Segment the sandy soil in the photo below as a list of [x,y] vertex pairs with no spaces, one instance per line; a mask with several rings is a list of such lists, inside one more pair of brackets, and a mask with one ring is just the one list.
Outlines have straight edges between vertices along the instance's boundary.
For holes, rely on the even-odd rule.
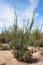
[[26,64],[28,63],[18,62],[13,56],[12,51],[1,51],[0,49],[0,65],[43,65],[43,56],[40,55],[40,51],[33,54],[33,58],[38,58],[40,60],[38,62],[30,64],[31,63]]

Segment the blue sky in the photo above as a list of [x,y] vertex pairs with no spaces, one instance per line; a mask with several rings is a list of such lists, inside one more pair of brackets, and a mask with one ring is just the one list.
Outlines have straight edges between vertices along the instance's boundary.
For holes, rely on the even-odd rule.
[[[6,27],[7,28],[12,25],[13,25],[14,21],[14,9],[16,11],[18,18],[18,24],[21,28],[22,27],[22,23],[23,19],[26,19],[26,21],[29,17],[29,21],[31,21],[34,9],[35,11],[36,9],[35,16],[35,24],[38,25],[43,26],[43,0],[0,0],[0,33],[2,30],[3,27],[4,29],[4,24],[2,23],[5,23]],[[42,30],[43,32],[43,29]]]

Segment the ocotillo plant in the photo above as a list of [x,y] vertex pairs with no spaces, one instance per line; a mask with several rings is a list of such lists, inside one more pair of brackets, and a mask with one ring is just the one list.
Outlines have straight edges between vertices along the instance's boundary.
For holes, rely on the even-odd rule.
[[[33,13],[32,21],[29,27],[29,23],[28,22],[30,21],[27,21],[27,25],[25,29],[25,34],[24,32],[24,28],[22,32],[21,44],[21,48],[20,52],[22,50],[23,52],[25,45],[28,45],[26,44],[28,40],[28,38],[30,33],[34,23],[34,14],[36,13]],[[26,41],[26,40],[27,40],[27,41]]]
[[[19,25],[17,24],[17,15],[15,11],[15,17],[14,17],[14,32],[12,33],[14,38],[12,38],[11,43],[12,43],[12,48],[15,54],[15,57],[18,58],[22,60],[23,59],[24,60],[23,58],[24,58],[24,55],[26,54],[27,55],[28,54],[28,56],[29,56],[28,59],[26,61],[30,59],[31,56],[31,53],[30,52],[26,52],[26,47],[28,43],[28,37],[29,37],[30,33],[34,23],[34,13],[33,13],[32,21],[29,27],[29,23],[28,23],[29,21],[27,21],[27,25],[23,27],[23,29],[21,33],[21,39],[20,42],[18,42],[19,39],[18,39],[18,29],[17,26]],[[17,51],[15,52],[15,50]],[[23,22],[25,22],[23,21]],[[21,43],[19,44],[19,43]],[[24,54],[24,53],[26,53]],[[10,37],[9,37],[10,38]],[[29,55],[30,55],[30,56]],[[27,56],[26,57],[27,57]]]

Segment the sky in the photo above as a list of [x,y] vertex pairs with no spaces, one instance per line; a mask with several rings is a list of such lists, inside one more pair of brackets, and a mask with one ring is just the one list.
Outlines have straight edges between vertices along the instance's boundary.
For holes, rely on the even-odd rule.
[[[41,28],[41,25],[43,27],[43,0],[0,0],[0,33],[4,27],[4,23],[6,27],[7,28],[13,25],[14,23],[14,10],[16,12],[18,21],[18,26],[22,27],[22,23],[23,19],[28,20],[28,18],[31,23],[33,13],[35,10],[35,22],[36,28],[38,24]],[[43,32],[43,28],[42,29]]]

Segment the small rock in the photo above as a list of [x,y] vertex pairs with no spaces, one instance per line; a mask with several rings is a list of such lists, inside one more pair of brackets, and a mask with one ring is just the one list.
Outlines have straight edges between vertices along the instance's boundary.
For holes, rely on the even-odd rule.
[[2,47],[0,47],[0,50],[2,50]]
[[3,50],[11,50],[10,46],[8,45],[10,44],[3,44],[2,47]]

